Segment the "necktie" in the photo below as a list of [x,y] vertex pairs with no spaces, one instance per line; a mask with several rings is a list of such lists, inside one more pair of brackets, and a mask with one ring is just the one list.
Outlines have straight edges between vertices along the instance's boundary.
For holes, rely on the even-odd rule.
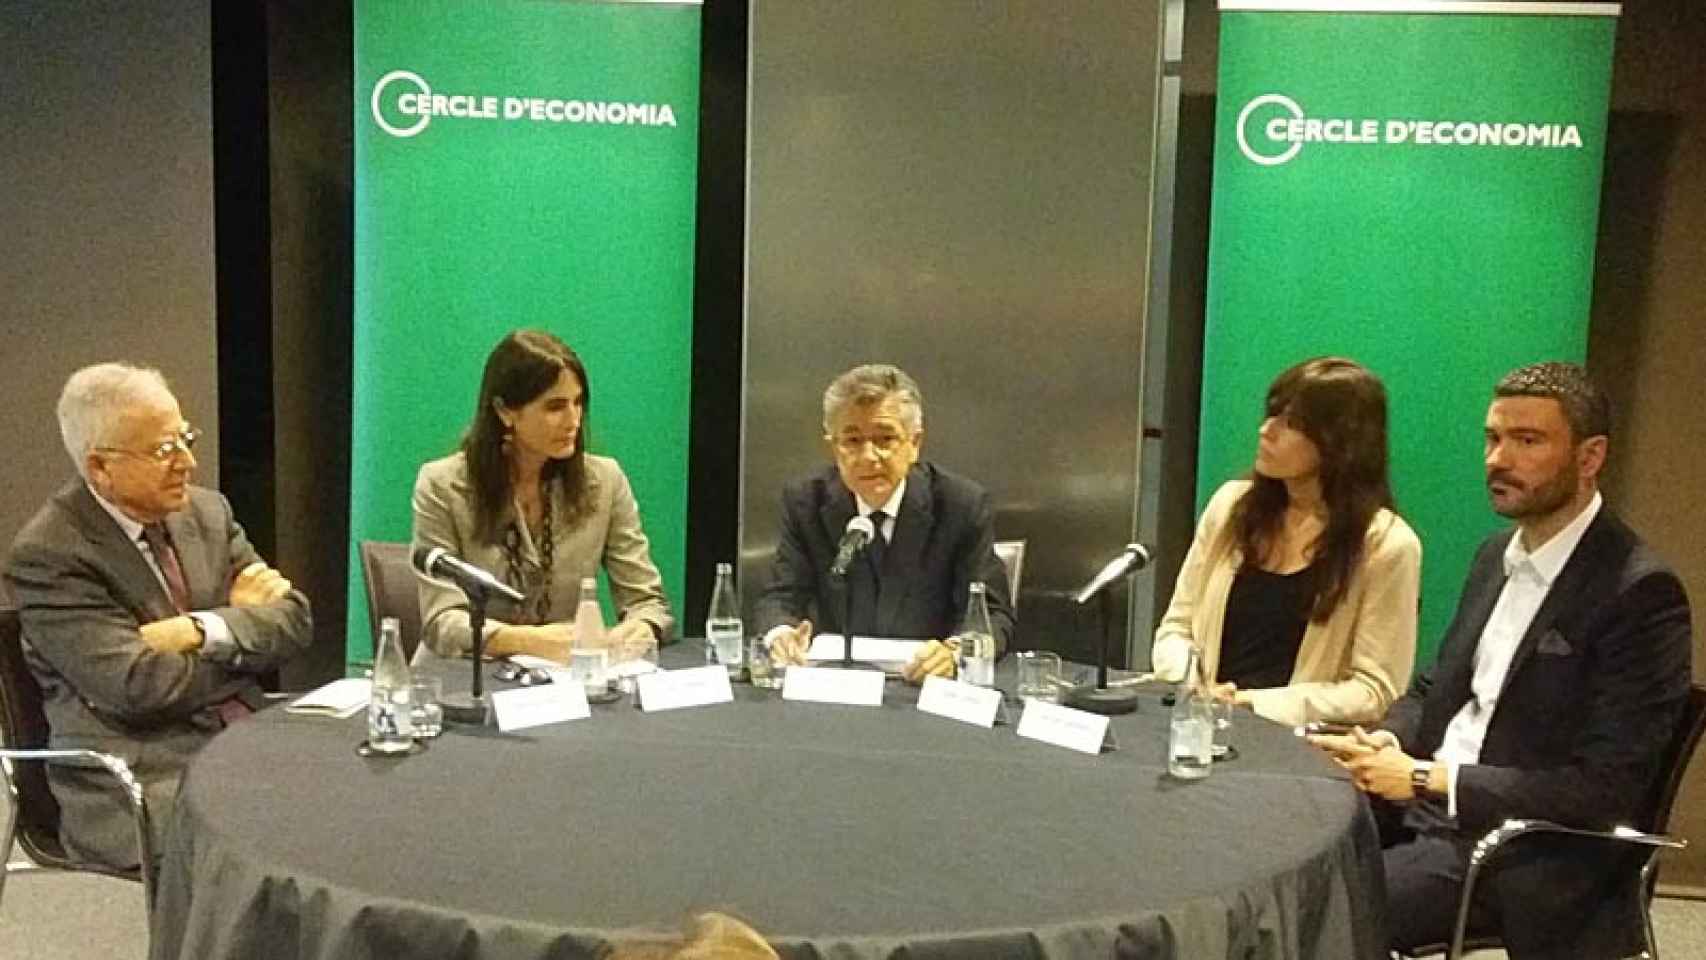
[[189,590],[177,554],[162,523],[144,525],[142,537],[148,546],[162,575],[172,601],[179,612],[190,610]]
[[880,574],[882,567],[883,556],[887,542],[884,532],[884,525],[887,519],[886,513],[881,510],[874,510],[867,516],[874,528],[874,532],[866,551],[873,568]]

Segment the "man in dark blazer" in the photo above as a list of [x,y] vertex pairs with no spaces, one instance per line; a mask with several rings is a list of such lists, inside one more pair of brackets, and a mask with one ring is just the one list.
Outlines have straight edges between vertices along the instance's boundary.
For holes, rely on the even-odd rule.
[[[62,435],[80,474],[46,503],[16,537],[5,575],[19,608],[26,659],[42,690],[53,748],[107,751],[125,760],[144,787],[157,831],[169,823],[171,803],[186,760],[221,729],[262,705],[257,677],[308,646],[312,635],[308,601],[256,554],[220,493],[190,485],[197,434],[183,419],[177,403],[157,371],[102,363],[71,375],[57,407]],[[49,784],[62,810],[61,838],[70,853],[119,868],[135,866],[139,859],[132,818],[112,779],[76,767],[49,765]]]
[[[1470,850],[1476,841],[1507,818],[1543,819],[1584,828],[1642,825],[1687,694],[1691,676],[1689,607],[1679,578],[1602,501],[1596,484],[1609,444],[1609,403],[1580,367],[1552,362],[1518,369],[1499,382],[1486,420],[1486,476],[1493,507],[1517,525],[1486,540],[1478,552],[1436,663],[1393,706],[1380,731],[1316,740],[1344,761],[1360,789],[1403,806],[1402,816],[1387,819],[1385,865],[1391,945],[1400,950],[1449,940]],[[1498,930],[1512,957],[1620,958],[1638,951],[1640,925],[1621,851],[1578,837],[1524,839],[1488,863],[1477,884],[1469,930]]]
[[[785,662],[803,662],[815,623],[834,633],[929,639],[905,672],[910,680],[954,674],[953,650],[939,642],[959,632],[971,582],[983,583],[998,655],[1010,641],[1014,620],[1004,569],[993,549],[993,509],[988,495],[978,484],[918,459],[923,440],[922,399],[915,381],[898,368],[884,363],[855,367],[831,383],[823,400],[825,441],[835,463],[787,486],[782,497],[782,532],[757,613],[775,656]],[[844,582],[830,572],[848,522],[857,516],[869,517],[876,532],[870,546],[849,568]],[[851,629],[841,621],[848,591],[851,595]]]

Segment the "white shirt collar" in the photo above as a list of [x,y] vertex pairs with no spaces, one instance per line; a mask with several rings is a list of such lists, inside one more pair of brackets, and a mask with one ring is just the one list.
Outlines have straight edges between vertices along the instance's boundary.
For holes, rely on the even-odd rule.
[[1550,586],[1560,573],[1579,543],[1586,530],[1602,507],[1602,496],[1597,490],[1590,503],[1566,526],[1537,549],[1531,552],[1524,545],[1520,530],[1512,537],[1504,553],[1504,568],[1507,578],[1516,569],[1527,562],[1546,585]]
[[92,486],[86,483],[90,493],[105,512],[109,514],[120,527],[128,539],[134,542],[140,539],[144,529],[144,525],[124,513],[120,508],[106,500],[97,493]]
[[[889,498],[880,508],[884,513],[886,517],[893,519],[898,517],[898,513],[906,487],[906,478],[903,477]],[[856,507],[860,516],[867,517],[878,508],[867,504],[861,497],[856,494]]]

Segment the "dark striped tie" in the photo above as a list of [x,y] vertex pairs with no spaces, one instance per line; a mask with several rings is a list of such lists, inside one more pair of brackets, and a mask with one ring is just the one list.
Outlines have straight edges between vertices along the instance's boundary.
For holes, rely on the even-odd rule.
[[163,524],[146,524],[143,529],[142,538],[149,548],[161,573],[173,604],[180,613],[191,610],[189,592],[179,559]]

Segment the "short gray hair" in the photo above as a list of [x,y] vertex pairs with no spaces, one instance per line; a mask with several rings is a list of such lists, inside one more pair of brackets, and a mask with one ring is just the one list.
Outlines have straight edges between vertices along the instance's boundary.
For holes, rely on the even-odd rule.
[[905,372],[892,364],[873,363],[856,366],[834,379],[826,389],[823,398],[823,425],[827,433],[834,416],[851,405],[863,406],[879,403],[892,396],[899,403],[903,423],[913,434],[922,429],[922,394],[916,382]]
[[64,445],[79,474],[86,476],[86,455],[95,448],[110,445],[116,440],[123,414],[129,409],[172,397],[171,391],[162,374],[156,369],[138,367],[123,363],[109,362],[85,367],[73,373],[66,381],[57,404],[57,416]]

